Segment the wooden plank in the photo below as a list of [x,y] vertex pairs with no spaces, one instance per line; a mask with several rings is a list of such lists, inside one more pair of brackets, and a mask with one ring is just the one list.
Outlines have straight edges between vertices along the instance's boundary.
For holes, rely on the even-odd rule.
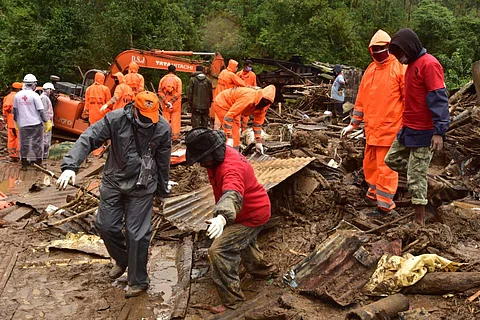
[[177,258],[178,280],[177,285],[175,289],[175,300],[174,309],[171,316],[171,319],[184,319],[186,314],[190,296],[191,276],[192,267],[193,263],[193,245],[192,236],[188,236],[190,237],[185,238],[180,249],[177,252]]
[[4,220],[8,222],[15,222],[27,217],[35,210],[30,207],[22,206],[3,217]]
[[1,277],[0,280],[0,296],[1,296],[6,285],[7,284],[12,272],[17,260],[18,256],[18,252],[16,248],[11,248],[4,256],[1,262],[0,267],[0,271],[2,271]]

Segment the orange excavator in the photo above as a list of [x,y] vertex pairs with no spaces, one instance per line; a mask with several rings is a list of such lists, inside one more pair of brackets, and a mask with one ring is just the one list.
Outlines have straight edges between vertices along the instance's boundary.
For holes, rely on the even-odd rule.
[[[205,65],[209,64],[203,60],[194,60],[186,57],[214,55],[214,53],[197,52],[187,51],[175,51],[153,50],[147,51],[135,49],[131,49],[122,52],[115,58],[106,75],[105,85],[110,89],[113,95],[115,84],[113,78],[109,76],[118,72],[126,73],[130,62],[133,61],[137,63],[140,68],[150,68],[154,69],[167,70],[169,65],[173,64],[178,72],[186,72],[191,73],[195,71],[197,65]],[[57,96],[54,102],[54,127],[57,129],[80,135],[90,124],[81,118],[84,105],[84,96],[87,87],[94,83],[95,72],[104,72],[96,69],[91,69],[84,74],[82,84],[75,84],[68,82],[60,82],[58,77],[52,76],[51,79],[55,84]],[[223,59],[221,60],[215,59],[210,66],[211,69],[216,69],[215,63],[223,63]],[[206,73],[208,74],[208,67]]]

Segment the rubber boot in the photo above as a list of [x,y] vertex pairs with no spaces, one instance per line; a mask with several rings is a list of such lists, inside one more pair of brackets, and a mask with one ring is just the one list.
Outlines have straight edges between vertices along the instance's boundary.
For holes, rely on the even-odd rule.
[[28,163],[27,159],[23,159],[22,157],[21,161],[22,167],[21,165],[21,170],[23,171],[27,171],[28,165],[29,167],[29,161]]
[[415,214],[414,219],[413,221],[421,226],[424,226],[425,224],[425,206],[421,205],[416,205],[414,206],[415,210]]

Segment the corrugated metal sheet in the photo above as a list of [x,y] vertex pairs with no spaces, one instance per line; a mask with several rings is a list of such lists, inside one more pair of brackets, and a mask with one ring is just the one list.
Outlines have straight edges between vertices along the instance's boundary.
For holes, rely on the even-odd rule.
[[[183,195],[177,197],[169,198],[163,213],[166,218],[179,229],[185,231],[199,231],[205,229],[205,221],[212,216],[214,205],[214,197],[210,184],[196,191]],[[257,178],[267,191],[277,185],[309,164],[314,158],[301,158],[279,159],[265,155],[258,157],[254,157],[250,159]]]

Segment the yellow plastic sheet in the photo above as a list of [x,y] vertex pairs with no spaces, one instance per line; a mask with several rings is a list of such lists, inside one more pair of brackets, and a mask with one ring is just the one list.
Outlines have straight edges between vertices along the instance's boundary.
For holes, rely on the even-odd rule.
[[442,271],[443,272],[454,272],[463,264],[454,262],[434,254],[426,254],[418,256],[414,256],[407,253],[401,257],[399,256],[393,256],[383,255],[379,261],[376,270],[364,288],[368,294],[377,295],[389,295],[397,293],[403,288],[414,284],[420,280],[428,272]]

